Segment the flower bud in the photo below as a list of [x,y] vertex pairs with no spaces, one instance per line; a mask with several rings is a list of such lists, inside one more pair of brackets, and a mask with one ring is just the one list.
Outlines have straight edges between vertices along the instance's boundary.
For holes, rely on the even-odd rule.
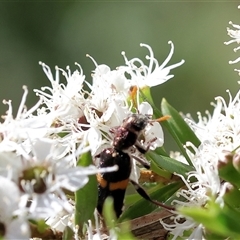
[[231,151],[223,150],[221,156],[219,158],[218,165],[218,169],[221,169],[225,167],[230,164],[232,164],[233,157],[233,153]]
[[239,153],[235,153],[237,154],[234,154],[233,159],[233,165],[235,169],[239,172],[240,172],[240,154]]

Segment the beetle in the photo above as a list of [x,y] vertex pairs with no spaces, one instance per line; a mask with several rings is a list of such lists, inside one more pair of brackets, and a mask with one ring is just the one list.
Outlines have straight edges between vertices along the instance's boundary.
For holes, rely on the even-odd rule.
[[[145,154],[149,149],[150,143],[145,149],[141,144],[139,139],[147,125],[151,122],[147,116],[142,114],[137,113],[133,113],[123,120],[122,125],[110,129],[110,132],[113,136],[112,145],[110,148],[106,148],[95,157],[100,159],[99,160],[98,168],[102,168],[117,165],[119,169],[115,172],[99,173],[97,174],[98,186],[98,200],[97,209],[100,214],[102,214],[103,206],[105,199],[110,196],[113,198],[113,205],[117,218],[121,215],[122,211],[125,192],[129,182],[131,182],[136,190],[142,197],[151,202],[157,205],[165,208],[169,210],[175,209],[157,201],[151,199],[149,195],[145,191],[139,184],[130,179],[130,176],[132,168],[132,157],[142,164],[145,168],[150,169],[150,164],[139,157],[133,156],[128,152],[132,148],[136,148],[140,153]],[[161,121],[165,120],[169,118],[168,115],[154,121]]]

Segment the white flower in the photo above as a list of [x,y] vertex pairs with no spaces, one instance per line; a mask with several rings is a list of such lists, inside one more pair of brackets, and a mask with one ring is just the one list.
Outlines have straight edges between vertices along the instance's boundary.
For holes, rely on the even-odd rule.
[[[0,224],[2,228],[0,234],[5,239],[29,239],[30,233],[28,219],[34,220],[45,219],[50,226],[56,230],[63,231],[66,226],[70,226],[77,235],[75,223],[73,219],[74,209],[74,204],[65,193],[65,189],[73,193],[87,184],[89,175],[117,170],[117,166],[99,169],[95,166],[81,167],[77,165],[81,155],[90,150],[93,156],[107,146],[112,147],[112,129],[117,126],[121,126],[123,120],[134,112],[144,115],[148,121],[146,128],[142,131],[138,144],[147,150],[162,146],[164,141],[162,128],[158,122],[152,119],[153,111],[151,105],[145,102],[140,103],[139,87],[156,86],[170,79],[174,75],[169,75],[170,70],[183,64],[183,60],[176,64],[166,67],[173,54],[174,47],[170,41],[171,49],[169,55],[163,63],[159,65],[153,54],[152,48],[145,44],[140,44],[149,50],[150,54],[147,58],[149,62],[148,67],[140,60],[136,58],[129,61],[124,57],[127,66],[120,67],[112,71],[108,66],[103,64],[99,65],[92,59],[96,67],[92,75],[93,80],[92,85],[86,81],[81,67],[72,73],[68,66],[66,70],[56,67],[54,77],[48,65],[39,62],[50,82],[51,86],[33,90],[40,99],[32,108],[28,109],[25,105],[28,91],[24,85],[24,93],[16,117],[13,117],[13,113],[11,101],[3,101],[8,107],[8,111],[4,117],[4,121],[0,125],[0,193],[1,197],[0,204]],[[137,166],[133,163],[133,176],[136,182],[139,174]],[[134,146],[128,152],[136,157],[140,154]],[[110,237],[116,240],[116,233],[110,231]],[[99,232],[92,238],[96,239],[101,237]],[[137,91],[131,91],[134,85]],[[90,90],[85,90],[84,83]],[[61,82],[61,74],[65,82]]]
[[[60,68],[56,67],[56,75],[55,80],[50,69],[46,64],[40,62],[40,63],[52,86],[52,88],[48,87],[42,87],[41,90],[35,89],[36,94],[42,98],[44,103],[47,108],[45,109],[46,113],[50,118],[53,125],[55,121],[59,121],[61,125],[77,122],[79,118],[83,115],[84,99],[84,95],[82,87],[85,80],[85,76],[84,76],[81,68],[78,64],[80,71],[76,70],[72,74],[69,67],[67,67],[67,72]],[[60,73],[62,73],[67,82],[66,86],[60,82]]]
[[13,239],[11,240],[18,239],[29,239],[30,235],[30,229],[27,221],[25,217],[24,218],[24,213],[19,209],[19,205],[20,193],[18,188],[16,184],[8,179],[1,176],[0,177],[0,197],[1,195],[0,204],[0,227],[1,225],[0,237],[6,239]]
[[[161,126],[156,120],[155,122],[153,118],[152,120],[149,120],[149,124],[146,127],[143,132],[145,145],[149,145],[150,143],[150,148],[151,150],[155,150],[157,147],[161,147],[163,145],[164,141],[164,134]],[[152,117],[153,113],[153,110],[150,104],[146,102],[142,102],[139,106],[138,108],[140,113],[147,116]]]
[[231,151],[240,146],[240,123],[239,125],[240,119],[240,90],[233,99],[232,96],[228,90],[229,96],[229,104],[221,97],[216,97],[217,103],[212,105],[215,107],[212,116],[207,112],[207,117],[202,117],[200,113],[198,113],[199,117],[198,121],[196,124],[193,119],[186,118],[186,120],[197,136],[200,140],[202,142],[206,140],[210,141],[218,147],[219,151],[224,150]]
[[3,103],[8,105],[8,109],[7,113],[4,117],[4,122],[0,124],[0,128],[1,140],[4,141],[12,142],[17,143],[21,143],[29,138],[35,138],[36,136],[40,137],[45,135],[48,133],[49,127],[48,123],[45,117],[40,117],[33,115],[42,103],[41,99],[31,108],[28,111],[25,105],[28,92],[27,87],[23,86],[24,93],[18,110],[17,114],[15,118],[13,116],[13,111],[11,101],[5,101]]
[[[32,145],[32,152],[27,155],[22,152],[23,156],[22,159],[23,163],[21,175],[19,177],[19,183],[23,192],[21,198],[21,202],[24,207],[30,199],[31,203],[29,209],[31,216],[35,218],[45,218],[54,215],[63,210],[64,210],[71,214],[72,208],[63,190],[66,189],[73,192],[84,186],[88,181],[88,175],[95,174],[100,171],[95,166],[83,167],[75,166],[77,156],[74,154],[69,154],[70,149],[55,140],[47,139],[39,139]],[[108,169],[113,172],[114,168]],[[101,169],[102,171],[106,171],[105,169]]]
[[[121,80],[121,76],[118,77],[120,71],[110,71],[107,66],[96,66],[93,76],[93,84],[91,85],[85,81],[85,78],[79,65],[80,71],[75,71],[72,75],[68,67],[68,73],[59,68],[56,68],[56,79],[53,78],[50,68],[46,64],[41,63],[44,71],[50,80],[52,87],[45,87],[40,90],[34,90],[41,98],[47,107],[42,107],[41,115],[45,116],[51,123],[53,133],[64,133],[72,136],[68,136],[77,143],[85,145],[89,144],[93,154],[98,150],[98,146],[102,145],[102,139],[101,135],[109,131],[110,128],[120,124],[122,120],[130,111],[127,105],[126,97],[122,91],[118,92],[111,81],[111,80],[116,78],[115,82],[120,84]],[[66,86],[60,82],[59,72],[62,72],[67,81]],[[86,83],[90,89],[90,93],[82,89],[84,83]],[[99,141],[95,142],[97,138]]]
[[[215,197],[216,201],[221,205],[224,203],[222,198],[226,190],[225,186],[221,184],[221,180],[218,173],[218,162],[220,157],[222,153],[217,147],[209,142],[203,142],[199,148],[196,148],[192,143],[187,143],[187,146],[192,148],[195,152],[194,154],[188,151],[189,156],[196,170],[188,173],[188,176],[186,180],[183,175],[179,175],[185,184],[185,188],[180,190],[177,195],[181,200],[175,199],[172,203],[179,207],[181,206],[190,207],[204,207],[211,198],[211,197]],[[165,223],[161,219],[161,222],[166,230],[169,230],[174,237],[173,239],[177,239],[177,237],[182,236],[184,231],[188,230],[193,231],[189,239],[195,239],[196,236],[202,236],[204,231],[204,227],[200,224],[196,222],[192,219],[188,217],[184,217],[180,212],[180,214],[176,211],[177,214],[174,218],[174,222],[170,224]],[[179,221],[185,218],[185,221]],[[192,179],[196,179],[196,181],[192,181]],[[202,238],[196,238],[201,240]]]
[[[228,35],[232,38],[233,38],[233,39],[223,43],[227,45],[234,43],[235,43],[239,44],[240,42],[240,25],[235,24],[230,21],[229,24],[236,29],[233,29],[227,28]],[[237,59],[233,61],[229,61],[230,64],[234,64],[240,61],[240,58],[237,58]],[[239,47],[235,48],[234,49],[235,52],[240,49],[240,45]]]
[[129,75],[130,73],[130,78],[129,82],[132,86],[135,85],[139,87],[139,88],[143,88],[146,86],[151,87],[159,85],[167,81],[175,75],[169,75],[171,69],[173,69],[183,64],[185,60],[182,60],[178,63],[166,67],[167,64],[170,60],[172,56],[174,51],[174,47],[173,43],[171,41],[167,42],[171,45],[171,49],[169,55],[161,65],[160,66],[158,62],[155,58],[152,49],[149,45],[145,44],[140,44],[141,47],[146,47],[149,51],[149,57],[147,54],[146,59],[150,61],[148,66],[144,64],[142,60],[135,58],[128,60],[126,56],[125,57],[125,52],[121,52],[124,57],[127,67],[122,66],[120,69],[124,69]]
[[73,221],[74,217],[74,209],[72,205],[69,206],[73,208],[72,209],[70,213],[64,210],[58,212],[54,215],[50,216],[46,221],[46,225],[47,224],[53,229],[57,231],[63,232],[66,227],[68,226],[73,229],[74,227]]
[[184,231],[185,231],[193,229],[195,230],[185,239],[191,240],[195,240],[199,239],[204,240],[202,228],[204,227],[200,224],[198,225],[188,218],[183,222],[182,221],[183,216],[177,216],[174,220],[174,224],[168,224],[164,223],[161,219],[161,223],[165,229],[169,231],[173,236],[171,239],[174,240],[178,239],[179,236],[183,236]]
[[235,30],[233,30],[229,28],[227,28],[228,35],[232,38],[233,38],[233,39],[227,42],[224,43],[227,45],[228,45],[235,42],[238,44],[240,43],[240,26],[236,24],[233,24],[230,20],[229,24],[232,25],[233,28],[234,26]]
[[[93,82],[91,87],[90,85],[90,87],[93,92],[100,88],[105,90],[108,94],[116,93],[123,94],[128,93],[129,87],[130,87],[127,79],[124,74],[126,72],[120,69],[115,70],[111,70],[108,66],[104,64],[98,65],[95,60],[91,57],[89,56],[95,64],[96,68],[93,72],[92,76],[93,78]],[[98,91],[94,93],[98,94]]]
[[[207,111],[207,117],[202,117],[199,112],[199,119],[197,123],[192,119],[186,118],[187,122],[201,141],[201,145],[197,148],[190,143],[186,143],[187,147],[194,149],[194,153],[188,151],[189,157],[195,170],[188,173],[187,180],[182,176],[180,176],[185,183],[186,189],[182,189],[178,193],[184,200],[176,200],[172,201],[179,206],[196,207],[204,207],[212,197],[222,208],[224,205],[224,196],[228,187],[228,183],[223,182],[219,175],[218,168],[220,164],[225,158],[224,152],[234,153],[239,148],[240,144],[240,90],[233,99],[233,97],[228,90],[229,96],[229,104],[221,97],[216,98],[217,102],[214,105],[215,108],[212,115]],[[197,232],[204,231],[204,227],[193,220],[189,218],[183,223],[177,220],[180,218],[185,218],[181,214],[176,216],[175,223],[170,225],[163,223],[166,229],[171,229],[175,237],[181,236],[184,230],[193,230],[193,235]],[[191,183],[191,179],[195,179],[197,180]]]
[[123,71],[119,69],[111,71],[107,65],[98,65],[94,59],[89,56],[95,64],[96,68],[93,72],[92,76],[93,80],[92,85],[88,84],[88,86],[91,90],[87,99],[86,107],[84,112],[86,117],[88,121],[91,125],[102,124],[112,127],[120,124],[123,118],[126,117],[130,110],[129,109],[127,101],[127,98],[129,94],[129,85]]
[[[86,224],[88,236],[88,238],[86,239],[91,240],[99,240],[103,239],[103,237],[100,232],[100,222],[99,215],[96,210],[94,213],[95,226],[95,230],[94,230],[93,232],[93,227],[91,219],[90,221],[89,219],[88,224]],[[95,235],[94,232],[94,231],[95,231]],[[112,238],[107,238],[110,239]]]
[[[127,61],[125,56],[127,66],[118,68],[112,71],[107,65],[98,65],[94,59],[90,56],[96,67],[92,74],[93,80],[92,84],[87,83],[79,65],[80,71],[75,71],[72,75],[69,68],[67,73],[60,68],[56,68],[56,77],[54,78],[49,67],[41,62],[44,71],[50,80],[52,87],[45,87],[40,90],[34,90],[39,95],[40,95],[47,107],[42,107],[42,114],[46,109],[45,114],[51,123],[55,133],[68,133],[80,144],[90,144],[90,148],[93,154],[97,152],[100,146],[105,143],[102,139],[109,141],[109,131],[112,127],[121,125],[123,120],[130,114],[133,107],[139,108],[139,91],[136,92],[137,103],[133,102],[129,104],[127,100],[129,96],[129,91],[131,86],[136,84],[135,80],[141,82],[149,86],[154,86],[160,84],[174,75],[168,75],[171,69],[181,65],[183,61],[174,65],[164,68],[172,56],[174,49],[170,41],[171,47],[170,54],[161,66],[159,66],[150,47],[146,45],[141,45],[148,48],[150,52],[150,62],[148,67],[143,64],[138,69],[134,64],[139,61],[135,59]],[[163,135],[162,130],[157,122],[154,122],[146,128],[145,142],[151,141],[156,134],[156,141],[150,146],[154,148],[163,144]],[[67,82],[66,86],[60,82],[59,74],[61,71],[65,77]],[[82,90],[83,83],[87,84],[90,90],[89,92]],[[125,72],[130,73],[130,80],[125,76]],[[95,139],[99,139],[99,143],[96,143]]]

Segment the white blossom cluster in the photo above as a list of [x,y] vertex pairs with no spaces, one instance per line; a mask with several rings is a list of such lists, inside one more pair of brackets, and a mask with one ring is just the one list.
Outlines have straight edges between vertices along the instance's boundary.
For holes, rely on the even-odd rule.
[[[186,150],[195,170],[189,173],[187,179],[180,175],[186,187],[177,193],[181,200],[174,200],[173,203],[179,206],[197,207],[204,207],[212,197],[222,208],[224,205],[223,195],[232,187],[230,183],[222,181],[219,176],[219,167],[223,164],[227,163],[228,157],[234,154],[238,155],[240,151],[240,89],[234,98],[228,89],[229,101],[227,102],[220,96],[215,98],[216,102],[213,104],[214,110],[212,116],[207,110],[205,117],[198,113],[198,122],[194,121],[189,115],[185,119],[201,142],[200,146],[196,147],[190,142],[186,142]],[[186,239],[204,239],[204,226],[196,222],[191,218],[187,218],[177,212],[177,214],[172,224],[167,224],[161,221],[165,229],[169,230],[173,236],[173,239],[177,239],[184,236],[184,231],[189,230],[193,232]],[[233,39],[224,43],[227,45],[233,43],[240,44],[240,26],[229,22],[235,29],[227,28],[228,35]],[[185,163],[187,162],[181,154],[177,153],[172,153],[172,156],[180,159],[178,160]],[[231,64],[240,62],[240,57],[235,60],[228,62]],[[234,48],[234,52],[240,49],[240,47]],[[194,177],[197,181],[191,181]],[[193,149],[193,152],[189,150],[189,148]]]
[[[149,50],[148,63],[146,66],[143,61],[137,58],[128,60],[123,52],[125,64],[112,71],[107,65],[99,65],[90,57],[96,66],[92,76],[92,85],[86,80],[81,67],[77,63],[78,69],[72,73],[68,66],[66,70],[56,67],[54,75],[46,64],[40,63],[51,85],[34,90],[40,100],[29,110],[25,105],[28,92],[27,86],[23,86],[24,92],[16,117],[13,116],[11,101],[3,101],[9,108],[0,125],[0,193],[1,197],[0,204],[0,236],[6,239],[29,239],[31,235],[29,224],[30,220],[46,220],[49,225],[58,230],[63,230],[65,226],[75,226],[71,217],[74,210],[74,202],[70,202],[64,190],[73,192],[84,186],[88,181],[88,175],[95,174],[100,171],[93,165],[88,167],[78,167],[77,162],[82,154],[90,150],[93,156],[111,143],[110,128],[121,125],[122,121],[134,110],[151,116],[153,111],[147,102],[139,103],[139,88],[157,86],[174,76],[169,74],[170,70],[181,65],[185,61],[166,67],[175,49],[171,41],[171,50],[166,60],[160,66],[154,56],[152,49],[147,45],[141,44]],[[144,133],[146,141],[141,144],[146,144],[153,139],[152,148],[163,145],[163,133],[160,125],[153,123],[148,126]],[[136,94],[130,97],[133,86],[137,89]],[[113,167],[109,169],[102,169],[101,171],[112,171],[117,169]]]

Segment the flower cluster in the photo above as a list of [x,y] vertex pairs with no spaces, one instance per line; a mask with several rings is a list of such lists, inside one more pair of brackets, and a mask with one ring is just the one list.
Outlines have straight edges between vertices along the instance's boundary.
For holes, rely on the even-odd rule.
[[[98,65],[93,58],[89,56],[95,64],[95,69],[92,74],[92,85],[86,80],[80,65],[76,64],[79,68],[72,73],[68,66],[66,70],[56,67],[54,75],[46,64],[39,62],[50,82],[50,86],[34,90],[40,100],[29,110],[25,105],[28,92],[27,86],[23,86],[24,92],[16,117],[13,116],[11,101],[3,101],[9,108],[0,127],[0,173],[1,183],[0,190],[2,198],[0,202],[1,213],[0,218],[0,237],[7,239],[27,239],[31,236],[30,221],[46,220],[55,229],[63,231],[65,226],[74,226],[72,215],[74,208],[74,202],[68,198],[66,191],[74,192],[83,187],[88,181],[88,176],[101,171],[93,165],[86,167],[79,167],[77,163],[83,153],[90,151],[93,156],[111,143],[111,136],[110,129],[115,126],[119,126],[126,117],[133,111],[137,111],[143,114],[153,115],[152,107],[148,103],[139,101],[139,88],[155,86],[169,80],[174,75],[169,75],[170,70],[181,65],[183,61],[171,66],[165,67],[172,56],[174,49],[172,42],[169,42],[171,46],[170,54],[160,67],[154,56],[152,49],[147,45],[141,44],[149,50],[149,65],[145,65],[140,59],[134,58],[129,61],[123,53],[126,65],[119,67],[115,70],[111,70],[107,65]],[[163,133],[160,124],[149,124],[144,133],[143,145],[151,141],[153,149],[163,145]],[[115,167],[100,170],[103,171],[116,171]]]
[[[184,176],[179,175],[183,181],[186,188],[179,191],[177,196],[182,200],[174,200],[172,203],[178,206],[189,207],[205,207],[211,199],[212,199],[222,207],[224,206],[224,194],[231,189],[232,185],[228,182],[222,180],[219,173],[221,166],[229,163],[228,159],[234,158],[231,155],[239,153],[240,139],[240,125],[239,121],[240,107],[240,90],[234,98],[229,94],[230,100],[228,105],[222,97],[217,97],[214,111],[212,116],[207,112],[208,116],[203,118],[199,112],[199,121],[197,123],[189,116],[185,118],[186,121],[193,130],[201,142],[200,146],[196,147],[190,142],[186,142],[186,150],[193,166],[195,170],[188,173],[187,180]],[[184,217],[181,212],[177,214],[173,224],[165,224],[163,220],[162,223],[167,230],[171,231],[175,237],[182,236],[185,230],[193,230],[192,234],[189,237],[189,239],[204,239],[204,228],[202,225],[190,218],[183,222],[182,220]],[[184,158],[180,154],[177,158]],[[193,148],[193,151],[188,150]]]
[[[160,110],[153,106],[149,88],[162,84],[172,78],[171,70],[183,64],[183,60],[175,64],[167,66],[174,52],[174,44],[169,40],[170,53],[162,64],[158,63],[150,46],[143,44],[139,44],[150,52],[144,61],[137,58],[128,59],[124,51],[122,53],[125,64],[112,70],[106,64],[98,64],[91,56],[87,55],[96,67],[92,72],[92,83],[87,80],[80,65],[76,63],[77,69],[72,73],[69,66],[65,70],[56,66],[54,73],[45,63],[39,62],[51,85],[33,90],[40,99],[30,110],[25,105],[28,93],[27,86],[23,87],[24,92],[16,115],[14,118],[11,100],[2,102],[9,107],[0,126],[0,193],[2,197],[0,201],[0,239],[28,239],[39,235],[34,235],[36,228],[48,228],[62,234],[68,228],[77,240],[82,226],[87,231],[88,239],[101,239],[100,225],[97,213],[94,213],[96,230],[89,218],[81,225],[75,218],[79,215],[78,206],[87,199],[79,199],[78,190],[87,185],[93,175],[104,172],[117,171],[117,166],[97,169],[99,153],[106,148],[113,147],[114,129],[119,126],[133,113],[145,114],[150,120],[137,141],[145,149],[153,150],[146,157],[153,162],[154,171],[167,177],[173,173],[177,176],[169,181],[167,186],[160,185],[161,198],[151,202],[171,201],[173,208],[161,203],[173,215],[170,221],[159,219],[165,230],[171,233],[173,238],[201,239],[217,237],[235,239],[240,237],[240,226],[236,219],[240,218],[240,205],[236,199],[240,197],[240,120],[240,90],[234,98],[228,90],[229,102],[220,96],[215,98],[213,114],[206,112],[206,117],[199,114],[197,122],[189,114],[183,117],[164,100]],[[165,115],[171,115],[165,125],[178,144],[181,152],[170,152],[169,156],[162,147],[164,143],[163,131],[159,123],[151,118],[156,112]],[[134,159],[145,158],[133,147],[127,152],[133,156],[131,179],[138,183],[139,171]],[[224,44],[240,43],[240,26],[229,22],[234,29],[227,28],[228,35],[233,39]],[[118,239],[121,234],[111,216],[110,220],[109,239]],[[88,153],[92,162],[89,166],[81,167],[81,162]],[[238,58],[229,64],[240,62]],[[240,46],[233,50],[238,51]],[[144,209],[145,215],[148,210]]]
[[[215,98],[216,102],[212,104],[214,108],[212,115],[207,111],[205,117],[198,113],[198,122],[194,121],[190,115],[185,116],[185,121],[191,128],[201,142],[199,146],[195,146],[190,142],[186,142],[185,147],[192,166],[195,167],[193,171],[188,172],[187,178],[179,174],[179,176],[184,183],[185,188],[180,190],[177,194],[179,198],[172,201],[178,208],[172,224],[168,224],[161,220],[164,227],[172,233],[174,239],[181,237],[186,237],[189,239],[205,239],[209,229],[211,230],[209,219],[206,225],[197,218],[192,218],[188,214],[184,215],[184,207],[191,209],[202,209],[203,213],[205,208],[209,211],[207,214],[211,215],[211,210],[210,206],[212,201],[218,205],[220,210],[218,217],[221,218],[220,213],[229,202],[226,203],[226,197],[234,190],[239,191],[236,183],[236,179],[232,180],[229,176],[235,172],[239,174],[240,132],[240,90],[234,98],[228,89],[229,101],[227,102],[220,96]],[[233,39],[224,43],[227,45],[232,43],[236,43],[240,44],[240,26],[229,22],[235,29],[227,28],[228,35]],[[172,153],[172,157],[182,162],[187,163],[186,159],[180,154]],[[231,64],[239,62],[240,58],[229,62]],[[216,230],[217,233],[224,236],[222,230]],[[233,50],[238,51],[240,47],[238,47]],[[228,168],[228,172],[223,172]],[[184,235],[188,231],[189,235]]]

